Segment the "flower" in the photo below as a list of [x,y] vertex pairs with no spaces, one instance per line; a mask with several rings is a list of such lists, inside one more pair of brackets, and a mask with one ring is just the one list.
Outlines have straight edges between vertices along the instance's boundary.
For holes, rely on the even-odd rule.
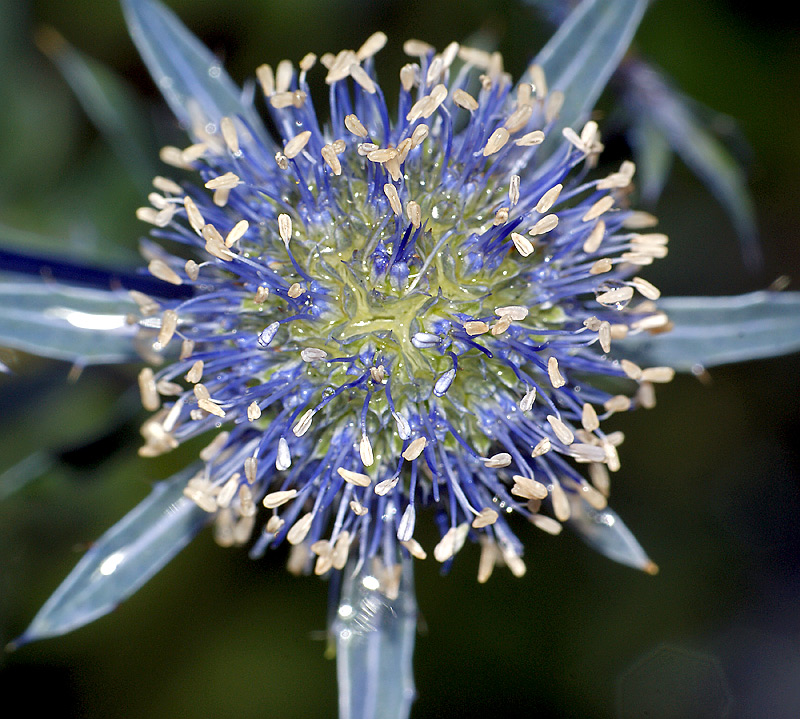
[[165,86],[195,142],[187,149],[165,148],[161,159],[195,180],[159,177],[140,218],[156,227],[144,247],[150,274],[172,287],[169,292],[137,292],[139,341],[153,364],[138,375],[142,403],[154,414],[142,427],[144,457],[162,454],[198,435],[214,436],[194,466],[179,474],[102,538],[44,609],[24,638],[63,632],[103,612],[92,589],[112,585],[115,598],[131,593],[212,518],[219,544],[252,544],[252,555],[284,542],[292,545],[289,568],[321,574],[345,570],[335,630],[339,649],[343,707],[360,695],[399,696],[406,709],[412,692],[407,669],[387,679],[369,659],[377,641],[406,666],[413,641],[415,610],[409,557],[425,557],[415,535],[417,508],[432,506],[441,539],[429,550],[446,567],[469,537],[483,545],[478,580],[485,581],[498,561],[520,576],[524,571],[518,516],[553,534],[568,520],[607,555],[651,572],[656,568],[606,503],[609,470],[618,470],[621,434],[602,430],[599,423],[617,412],[653,404],[653,383],[669,381],[675,372],[667,366],[640,367],[635,339],[669,330],[668,316],[654,305],[660,293],[638,273],[667,250],[665,235],[646,232],[654,218],[628,207],[633,164],[603,176],[594,170],[602,145],[596,123],[558,132],[560,91],[548,92],[546,75],[538,65],[516,86],[503,71],[501,57],[452,44],[441,53],[415,40],[404,46],[414,61],[402,69],[396,120],[392,121],[371,58],[387,39],[376,33],[360,49],[322,57],[331,98],[327,125],[318,120],[305,79],[317,58],[304,56],[297,73],[289,62],[257,72],[280,142],[275,146],[247,105],[219,115],[227,100]]
[[[159,455],[198,435],[212,437],[183,493],[214,518],[216,540],[224,546],[249,542],[262,506],[269,511],[250,554],[287,542],[293,547],[289,568],[322,574],[343,569],[351,554],[360,566],[376,564],[385,594],[396,596],[401,555],[427,556],[414,537],[417,509],[433,505],[442,538],[432,551],[438,562],[449,562],[469,537],[484,546],[479,579],[485,582],[498,558],[519,576],[525,571],[511,514],[519,514],[544,531],[558,533],[577,502],[605,510],[609,470],[617,471],[620,435],[604,431],[599,423],[617,412],[652,404],[653,382],[669,381],[675,372],[666,367],[644,368],[610,355],[613,338],[667,328],[668,318],[653,306],[660,292],[636,273],[667,252],[665,235],[638,232],[655,221],[627,207],[633,164],[598,180],[586,177],[602,149],[596,122],[564,132],[565,146],[543,160],[539,146],[555,126],[562,94],[548,91],[542,68],[531,68],[532,81],[513,86],[499,56],[452,43],[441,53],[417,40],[403,46],[413,61],[402,68],[395,121],[374,71],[373,57],[387,39],[377,32],[359,48],[321,57],[330,91],[329,122],[323,124],[314,111],[307,76],[318,62],[314,55],[257,71],[280,140],[275,153],[240,118],[224,116],[218,126],[199,119],[190,148],[165,147],[160,155],[167,164],[200,176],[195,186],[159,176],[140,218],[156,226],[153,237],[190,248],[188,260],[148,243],[149,272],[160,280],[191,290],[185,299],[156,300],[134,291],[155,353],[168,354],[173,343],[181,342],[179,358],[139,374],[142,404],[155,415],[142,426],[142,456]],[[593,482],[586,481],[576,462],[587,465]],[[609,390],[607,379],[629,381]]]

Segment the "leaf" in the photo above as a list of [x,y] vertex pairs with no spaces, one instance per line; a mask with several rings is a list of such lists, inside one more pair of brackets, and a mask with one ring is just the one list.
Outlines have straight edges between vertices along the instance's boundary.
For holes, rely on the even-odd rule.
[[83,288],[8,275],[0,275],[0,345],[46,357],[70,361],[84,365],[133,361],[138,358],[133,342],[137,327],[127,324],[126,317],[137,310],[136,306],[124,293]]
[[628,130],[636,164],[637,178],[642,198],[646,202],[653,204],[657,201],[661,194],[668,178],[673,163],[673,154],[670,144],[664,134],[646,117],[637,114],[632,120],[632,127]]
[[575,126],[585,120],[629,46],[647,7],[648,0],[584,0],[566,19],[533,61],[543,67],[550,90],[561,90],[566,98],[560,116],[560,127]]
[[241,117],[262,143],[271,149],[274,143],[268,138],[260,118],[252,105],[243,103],[241,90],[223,69],[219,60],[187,29],[173,12],[156,0],[122,0],[122,6],[131,37],[156,84],[175,115],[197,142],[208,139],[204,129],[208,123],[218,128],[221,117]]
[[148,119],[131,90],[123,80],[107,67],[77,51],[55,29],[43,28],[36,35],[37,46],[53,61],[72,90],[86,113],[127,169],[144,194],[149,190],[151,178],[157,173],[158,167],[149,159],[157,157],[157,150]]
[[362,568],[358,573],[350,563],[343,572],[343,585],[336,616],[331,625],[336,645],[340,719],[407,719],[415,696],[412,666],[412,660],[417,628],[417,607],[414,589],[412,560],[404,559],[398,568],[402,569],[396,598],[388,597],[378,589],[378,581],[371,571]]
[[104,534],[83,557],[37,614],[27,629],[13,644],[19,646],[34,640],[61,635],[78,628],[108,613],[137,590],[185,547],[208,522],[211,516],[183,495],[183,489],[197,467],[189,467],[168,480],[156,484],[147,498]]
[[757,236],[754,206],[747,187],[744,171],[738,162],[716,138],[708,131],[692,109],[691,100],[670,86],[662,74],[645,62],[637,60],[626,64],[623,75],[625,86],[625,103],[634,115],[645,118],[665,136],[670,145],[686,164],[705,184],[727,212],[739,236],[745,259],[757,268],[762,262]]
[[670,332],[654,335],[646,333],[631,336],[617,343],[624,355],[642,364],[667,365],[681,371],[689,371],[698,367],[711,367],[723,364],[777,356],[800,350],[800,293],[762,291],[738,296],[714,297],[676,297],[659,300],[658,306],[667,313],[675,327]]
[[608,507],[602,510],[595,509],[580,498],[571,498],[571,517],[567,524],[593,549],[616,562],[653,574],[658,573],[658,567],[649,558],[635,537],[617,514]]

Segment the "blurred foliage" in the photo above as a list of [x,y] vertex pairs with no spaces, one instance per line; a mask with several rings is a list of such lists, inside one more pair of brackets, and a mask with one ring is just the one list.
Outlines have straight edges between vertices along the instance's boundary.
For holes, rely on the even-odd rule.
[[[657,578],[641,575],[594,555],[574,537],[527,532],[528,574],[520,581],[499,570],[486,587],[475,584],[477,548],[463,550],[450,576],[441,578],[433,561],[418,565],[418,599],[424,619],[415,659],[419,695],[412,716],[635,717],[797,717],[800,713],[799,555],[800,459],[796,449],[800,363],[793,357],[713,370],[709,385],[685,376],[661,391],[657,409],[620,418],[614,427],[626,431],[622,468],[612,487],[614,506],[662,569]],[[334,716],[335,665],[325,659],[326,587],[316,578],[293,578],[284,571],[281,551],[252,563],[242,551],[218,549],[207,532],[118,611],[70,636],[35,644],[0,659],[0,685],[9,708],[20,698],[29,710],[56,710],[61,717]],[[687,170],[678,164],[656,211],[672,240],[670,256],[647,274],[667,294],[722,294],[761,289],[778,276],[799,273],[800,173],[797,25],[779,11],[743,1],[660,0],[648,13],[636,42],[689,96],[735,119],[752,148],[751,179],[766,263],[755,275],[742,265],[733,230],[723,212]],[[133,265],[142,228],[132,216],[142,199],[124,166],[87,118],[69,87],[32,41],[36,27],[53,25],[72,45],[120,75],[144,98],[142,106],[163,143],[181,137],[134,53],[116,3],[91,0],[4,0],[0,7],[0,242]],[[125,418],[134,368],[90,368],[75,382],[68,382],[66,365],[0,352],[16,374],[0,378],[0,473],[39,451],[54,465],[0,502],[0,642],[17,635],[77,560],[80,551],[146,494],[150,481],[167,476],[186,460],[179,455],[144,461],[136,456],[136,424]],[[169,5],[226,61],[233,77],[242,82],[259,63],[357,45],[377,28],[391,36],[378,64],[383,77],[394,77],[403,60],[399,45],[410,35],[442,46],[478,33],[504,52],[508,69],[518,76],[549,32],[533,11],[508,0],[357,3],[314,0],[170,0]],[[610,141],[612,159],[630,154],[622,139]]]

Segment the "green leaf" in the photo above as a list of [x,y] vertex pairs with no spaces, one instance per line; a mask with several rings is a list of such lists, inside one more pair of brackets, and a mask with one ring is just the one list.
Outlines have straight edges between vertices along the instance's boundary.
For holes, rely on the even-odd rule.
[[678,297],[661,299],[658,304],[668,315],[675,326],[670,332],[654,335],[647,333],[631,336],[617,343],[624,355],[642,364],[667,365],[681,371],[689,371],[697,367],[711,367],[723,364],[777,356],[800,350],[800,293],[786,293],[763,291],[739,296],[723,297]]

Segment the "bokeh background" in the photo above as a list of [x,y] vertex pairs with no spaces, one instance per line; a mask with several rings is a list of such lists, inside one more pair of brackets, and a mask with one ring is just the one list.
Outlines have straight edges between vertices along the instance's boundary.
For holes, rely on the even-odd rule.
[[[487,586],[476,584],[477,549],[463,549],[450,576],[441,577],[433,560],[416,565],[422,619],[414,663],[419,695],[412,717],[477,716],[708,718],[800,717],[800,362],[796,356],[713,369],[708,382],[683,376],[661,392],[657,409],[614,420],[627,437],[611,501],[661,568],[658,577],[644,576],[594,554],[568,532],[556,539],[531,529],[526,538],[528,573],[519,581],[499,569]],[[318,578],[293,578],[284,571],[281,551],[252,563],[243,551],[218,549],[206,532],[119,610],[80,631],[0,656],[0,696],[7,709],[20,700],[28,712],[55,711],[58,716],[113,719],[119,717],[335,717],[335,663],[324,658],[327,588]],[[734,294],[766,287],[779,275],[800,278],[800,131],[798,24],[791,10],[744,0],[660,0],[648,11],[636,44],[692,97],[735,119],[750,148],[739,143],[737,152],[748,161],[765,261],[761,271],[744,267],[731,223],[705,189],[679,162],[656,210],[672,239],[670,255],[647,275],[667,294]],[[117,3],[94,0],[0,0],[0,239],[7,245],[49,249],[111,265],[136,266],[136,241],[144,231],[132,213],[142,201],[142,186],[94,129],[58,72],[32,43],[36,28],[52,25],[77,47],[126,78],[158,143],[179,138],[128,38]],[[0,645],[18,635],[90,543],[146,494],[151,481],[165,477],[182,464],[180,455],[145,461],[135,455],[142,413],[131,390],[137,368],[92,368],[70,383],[68,365],[0,351],[15,373],[0,379]],[[187,24],[224,58],[233,77],[241,82],[259,63],[357,46],[377,28],[389,33],[390,45],[379,58],[384,77],[396,77],[402,40],[413,35],[440,46],[478,34],[495,40],[516,76],[550,34],[535,12],[515,1],[439,0],[363,3],[352,0],[169,0]],[[626,148],[617,140],[611,150],[621,156]]]

